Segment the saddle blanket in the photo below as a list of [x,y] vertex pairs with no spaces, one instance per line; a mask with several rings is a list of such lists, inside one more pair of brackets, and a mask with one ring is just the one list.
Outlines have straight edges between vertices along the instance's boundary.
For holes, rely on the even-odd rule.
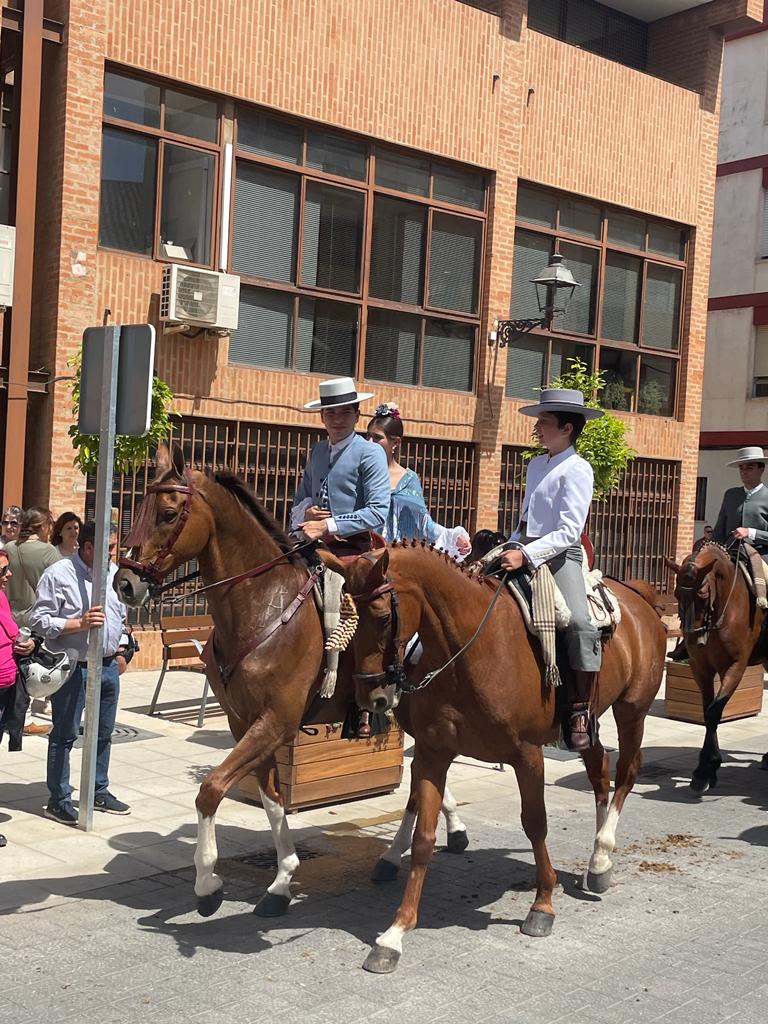
[[[545,678],[550,685],[558,686],[561,680],[558,668],[555,631],[565,630],[571,621],[571,612],[546,562],[533,573],[517,572],[508,580],[508,588],[518,605],[529,633],[539,639],[545,666]],[[621,611],[618,599],[603,581],[602,573],[598,570],[589,570],[586,552],[582,549],[582,570],[590,615],[594,625],[606,637],[613,633],[621,620]],[[482,560],[486,574],[495,574],[500,570],[496,563],[508,546],[505,544],[488,553]]]

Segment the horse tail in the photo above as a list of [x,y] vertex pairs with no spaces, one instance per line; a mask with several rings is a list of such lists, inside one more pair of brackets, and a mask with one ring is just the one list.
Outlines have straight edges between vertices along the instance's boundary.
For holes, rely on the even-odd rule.
[[619,581],[624,587],[633,591],[643,598],[655,611],[661,620],[665,612],[665,606],[659,593],[649,584],[642,580],[636,579]]

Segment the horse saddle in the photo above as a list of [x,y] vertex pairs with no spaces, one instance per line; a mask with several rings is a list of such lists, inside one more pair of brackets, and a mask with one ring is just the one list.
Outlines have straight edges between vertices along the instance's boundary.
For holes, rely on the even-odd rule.
[[[539,603],[533,599],[536,587],[542,585],[541,575],[545,574],[550,577],[554,598],[554,621],[556,630],[564,630],[570,624],[571,612],[546,562],[535,573],[524,569],[509,577],[508,588],[518,604],[529,632],[538,636],[541,631],[536,620]],[[593,624],[602,634],[604,639],[612,635],[621,620],[621,611],[618,599],[606,584],[600,570],[590,568],[589,552],[582,546],[582,568],[588,607]],[[500,577],[503,573],[500,563],[501,556],[506,550],[521,546],[515,542],[508,542],[488,553],[481,561],[483,574]]]

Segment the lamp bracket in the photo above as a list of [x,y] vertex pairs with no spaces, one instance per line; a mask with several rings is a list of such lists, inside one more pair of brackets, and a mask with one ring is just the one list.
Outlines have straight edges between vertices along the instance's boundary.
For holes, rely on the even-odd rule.
[[504,320],[497,320],[494,329],[495,338],[492,336],[488,346],[495,345],[499,348],[507,347],[521,336],[536,328],[544,328],[549,326],[550,320],[549,317],[527,318]]

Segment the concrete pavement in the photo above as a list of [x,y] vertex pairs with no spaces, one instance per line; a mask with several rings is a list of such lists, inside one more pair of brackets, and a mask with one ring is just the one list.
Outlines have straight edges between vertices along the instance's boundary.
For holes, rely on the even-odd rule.
[[[519,802],[513,773],[464,759],[452,767],[449,778],[469,830],[470,848],[462,858],[438,852],[428,875],[419,930],[406,937],[401,965],[394,976],[375,977],[359,970],[370,944],[389,923],[403,885],[372,886],[370,868],[394,830],[405,800],[407,776],[398,794],[290,816],[302,863],[296,878],[296,898],[287,917],[268,921],[251,916],[251,908],[273,876],[273,858],[265,816],[259,807],[238,799],[225,799],[218,817],[219,871],[226,883],[225,903],[215,917],[202,921],[194,911],[192,858],[195,833],[194,795],[201,779],[230,746],[224,718],[214,706],[202,730],[194,728],[200,675],[173,673],[164,687],[162,720],[145,716],[154,673],[124,675],[119,725],[141,738],[113,745],[111,790],[133,806],[130,817],[96,816],[96,832],[87,835],[43,819],[45,739],[29,738],[21,755],[0,754],[0,826],[10,843],[0,854],[0,944],[6,983],[0,1022],[83,1021],[242,1024],[259,1021],[384,1021],[555,1022],[623,1024],[651,1021],[751,1024],[768,1018],[768,865],[768,775],[756,767],[768,744],[768,713],[720,728],[725,759],[719,787],[699,802],[686,789],[701,740],[702,728],[666,720],[659,701],[647,723],[644,772],[621,821],[613,887],[600,899],[579,887],[594,835],[593,798],[578,760],[547,757],[548,846],[559,875],[555,930],[550,940],[528,940],[518,930],[532,897],[532,855],[519,825]],[[604,740],[612,743],[612,722],[605,721]]]

